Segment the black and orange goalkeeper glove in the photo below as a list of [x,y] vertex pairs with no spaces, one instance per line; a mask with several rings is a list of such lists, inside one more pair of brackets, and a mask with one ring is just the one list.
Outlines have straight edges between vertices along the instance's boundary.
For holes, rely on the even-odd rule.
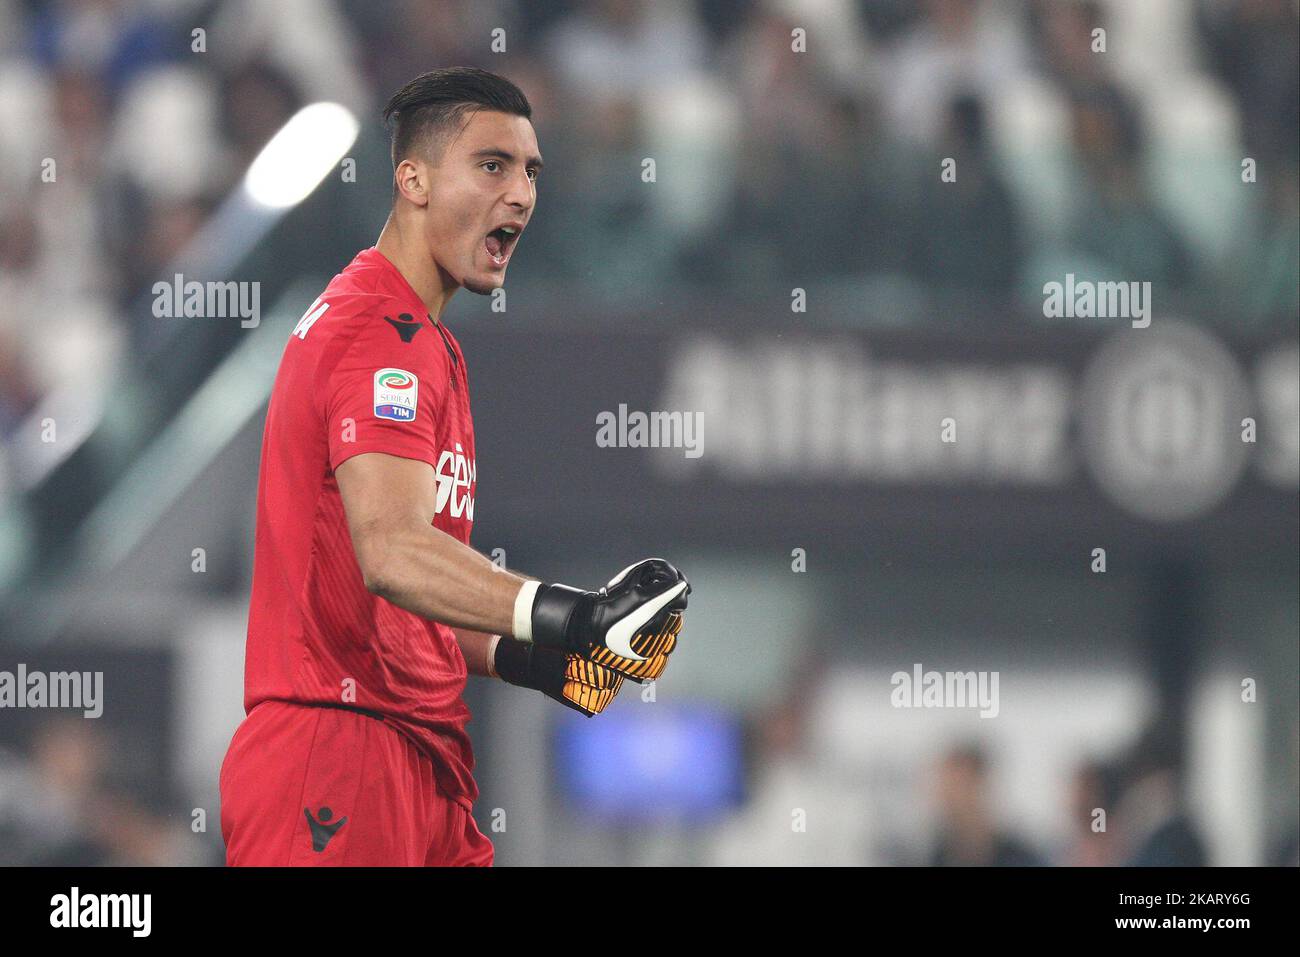
[[674,609],[666,617],[660,619],[633,639],[633,647],[641,647],[647,656],[644,661],[630,662],[617,656],[607,648],[594,649],[590,655],[590,661],[609,667],[618,667],[621,673],[639,683],[656,680],[667,666],[669,656],[675,648],[682,625],[682,612]]
[[499,677],[511,684],[536,690],[589,717],[599,714],[616,696],[623,682],[623,676],[577,655],[518,641],[504,636],[497,643],[494,654],[493,669]]
[[667,657],[675,646],[691,587],[683,575],[664,559],[647,559],[626,568],[598,591],[585,591],[563,585],[527,581],[516,598],[513,635],[520,640],[574,654],[639,682],[656,679],[666,667]]

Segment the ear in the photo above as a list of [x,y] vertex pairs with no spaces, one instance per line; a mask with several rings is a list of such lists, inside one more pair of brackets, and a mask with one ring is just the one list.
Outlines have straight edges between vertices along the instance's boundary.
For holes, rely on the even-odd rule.
[[416,160],[407,159],[399,163],[394,174],[397,192],[409,202],[418,207],[425,207],[429,201],[429,186],[428,169],[425,164]]

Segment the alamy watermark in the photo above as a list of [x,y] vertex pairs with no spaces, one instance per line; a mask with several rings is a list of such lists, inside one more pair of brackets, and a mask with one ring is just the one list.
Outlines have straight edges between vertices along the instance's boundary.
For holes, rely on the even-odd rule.
[[1046,318],[1129,318],[1134,328],[1147,328],[1151,321],[1151,282],[1127,282],[1076,280],[1074,273],[1067,273],[1064,283],[1053,281],[1043,285],[1043,313]]
[[979,708],[980,718],[994,718],[999,712],[999,671],[978,671],[955,672],[924,671],[921,663],[915,663],[911,672],[897,671],[891,677],[891,705],[896,708]]
[[186,281],[182,273],[176,273],[172,282],[158,281],[152,286],[153,298],[152,313],[157,318],[238,318],[242,328],[256,328],[260,322],[260,281]]
[[698,458],[703,454],[702,414],[698,412],[666,411],[645,412],[637,410],[629,411],[626,404],[620,403],[617,412],[602,411],[596,415],[596,443],[599,448],[682,448],[686,458]]
[[28,671],[26,664],[19,663],[14,672],[0,670],[0,708],[15,708],[81,709],[86,718],[99,718],[103,712],[103,672]]
[[62,929],[93,928],[111,928],[130,929],[134,938],[148,937],[151,932],[151,913],[152,895],[148,893],[82,893],[78,886],[72,886],[68,894],[57,894],[50,898],[51,911],[49,921],[51,927]]

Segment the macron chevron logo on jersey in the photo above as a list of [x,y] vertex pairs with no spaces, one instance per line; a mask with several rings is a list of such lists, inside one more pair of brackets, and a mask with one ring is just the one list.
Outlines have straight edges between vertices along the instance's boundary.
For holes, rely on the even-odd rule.
[[413,374],[404,370],[393,368],[377,370],[374,375],[374,395],[373,410],[376,417],[401,422],[409,422],[415,419],[417,414],[418,378]]

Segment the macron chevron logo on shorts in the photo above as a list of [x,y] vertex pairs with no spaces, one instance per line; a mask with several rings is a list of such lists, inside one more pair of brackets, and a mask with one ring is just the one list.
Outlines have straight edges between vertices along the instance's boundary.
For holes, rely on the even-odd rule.
[[418,379],[415,375],[404,370],[393,368],[385,368],[374,372],[374,413],[376,417],[401,422],[409,422],[415,420],[417,412]]

